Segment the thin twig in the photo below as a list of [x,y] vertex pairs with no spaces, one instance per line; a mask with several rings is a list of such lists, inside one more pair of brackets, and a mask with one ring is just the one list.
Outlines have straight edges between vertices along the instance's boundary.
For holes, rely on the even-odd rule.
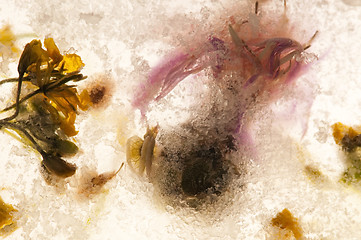
[[55,81],[50,83],[46,85],[44,85],[44,91],[49,91],[47,90],[53,89],[62,85],[70,81],[79,81],[86,78],[81,74],[78,73],[80,72],[74,72],[67,75],[66,75],[58,81]]
[[[37,90],[27,95],[21,99],[19,100],[19,104],[20,104],[32,97],[39,93],[41,93],[41,89],[37,89]],[[15,104],[10,105],[12,106],[7,107],[0,112],[3,112],[7,111],[15,107],[16,106],[16,102]],[[2,119],[5,120],[7,119]],[[8,119],[7,121],[9,121]]]
[[304,48],[303,46],[303,50],[305,50],[309,48],[310,46],[311,48],[311,44],[313,40],[314,40],[317,35],[319,31],[317,30],[311,38],[307,43],[305,46]]
[[18,78],[8,78],[10,79],[5,79],[0,81],[0,85],[5,84],[3,83],[17,82],[18,80]]
[[[8,78],[10,79],[5,79],[0,81],[0,85],[7,83],[16,82],[17,82],[19,78]],[[27,77],[23,77],[23,82],[30,82],[30,80],[28,76]]]
[[5,121],[10,121],[16,118],[19,112],[19,103],[21,90],[22,80],[24,73],[25,72],[21,72],[19,75],[18,85],[16,99],[16,109],[14,113],[10,116],[2,120]]
[[[42,92],[45,94],[45,93],[50,91],[70,81],[74,81],[72,80],[79,81],[85,78],[84,77],[82,74],[78,74],[77,72],[74,72],[74,74],[64,76],[63,78],[56,82],[52,82],[48,84],[43,86],[43,89],[40,89],[40,88],[33,92],[20,99],[18,103],[12,104],[11,106],[7,107],[0,112],[4,112],[9,110],[17,106],[17,104],[20,104],[24,102],[30,98]],[[6,118],[2,120],[9,121],[15,118],[16,116],[13,118]],[[15,80],[11,79],[5,79],[9,81],[9,82],[13,82]],[[1,85],[1,81],[0,83]]]

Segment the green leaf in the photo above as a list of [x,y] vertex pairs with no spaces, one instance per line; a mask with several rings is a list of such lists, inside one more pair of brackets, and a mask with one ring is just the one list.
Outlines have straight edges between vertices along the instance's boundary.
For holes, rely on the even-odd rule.
[[62,156],[68,155],[67,156],[71,155],[75,155],[78,151],[78,147],[72,142],[67,140],[63,140],[59,139],[60,140],[56,140],[54,146],[55,149],[54,150]]

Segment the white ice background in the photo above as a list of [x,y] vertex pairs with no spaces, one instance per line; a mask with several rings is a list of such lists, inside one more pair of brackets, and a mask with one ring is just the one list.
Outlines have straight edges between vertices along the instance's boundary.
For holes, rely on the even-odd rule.
[[[258,130],[255,134],[260,160],[250,162],[244,179],[234,181],[229,194],[225,194],[224,199],[199,211],[191,208],[168,205],[154,191],[153,185],[144,178],[137,177],[126,165],[117,176],[105,185],[105,191],[91,199],[77,199],[75,192],[57,190],[45,183],[39,172],[40,156],[4,132],[0,132],[0,188],[4,188],[0,193],[4,200],[20,209],[19,229],[6,239],[267,239],[270,220],[281,210],[287,208],[298,218],[306,239],[359,239],[361,235],[361,191],[346,187],[338,182],[345,167],[342,152],[333,140],[330,125],[339,121],[349,125],[361,124],[360,64],[361,34],[361,10],[357,1],[325,0],[288,0],[288,16],[292,21],[302,23],[299,30],[309,33],[320,31],[309,51],[318,55],[319,59],[298,81],[313,82],[316,95],[308,122],[307,134],[301,139],[298,131],[286,130],[280,126],[275,117],[269,116],[267,111],[256,113]],[[99,75],[105,75],[114,80],[115,86],[110,104],[104,110],[92,110],[87,114],[80,114],[77,119],[79,133],[75,138],[80,148],[80,154],[72,160],[80,166],[87,166],[100,172],[116,170],[125,159],[124,139],[136,134],[142,136],[146,129],[140,122],[139,114],[130,107],[134,87],[147,76],[148,71],[170,51],[182,42],[183,29],[191,25],[192,21],[203,24],[202,30],[210,29],[216,20],[213,16],[226,15],[235,4],[243,1],[221,0],[193,0],[183,1],[147,0],[69,1],[21,0],[9,1],[0,0],[0,24],[11,24],[16,34],[31,34],[19,39],[20,48],[33,38],[53,37],[60,49],[74,51],[81,56],[85,64],[83,71],[92,81]],[[162,102],[150,115],[168,127],[184,120],[191,115],[187,110],[190,101],[196,101],[197,97],[191,95],[190,88],[195,87],[199,93],[207,90],[187,80],[170,93],[169,98],[178,109],[167,109],[168,104]],[[324,183],[314,183],[307,178],[304,171],[305,164],[317,167],[327,179]],[[177,98],[182,92],[188,94],[188,101],[181,104]],[[274,0],[269,6],[282,10],[282,1]],[[11,63],[7,74],[14,76],[16,72],[16,63]]]

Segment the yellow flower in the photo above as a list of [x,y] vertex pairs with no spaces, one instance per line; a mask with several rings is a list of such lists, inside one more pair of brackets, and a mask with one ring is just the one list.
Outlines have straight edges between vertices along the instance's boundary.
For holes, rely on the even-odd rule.
[[45,99],[51,106],[57,110],[55,111],[48,109],[54,121],[59,121],[60,127],[68,137],[73,136],[79,132],[75,130],[74,122],[75,123],[77,108],[79,108],[84,111],[91,105],[90,97],[87,91],[85,90],[79,95],[76,89],[72,87],[73,88],[66,88],[59,91],[51,91],[46,94]]
[[0,230],[4,228],[4,227],[14,223],[13,220],[12,213],[16,211],[18,210],[14,209],[12,205],[8,204],[7,204],[3,201],[1,197],[0,198]]
[[60,65],[65,64],[63,65],[64,71],[62,72],[66,73],[69,73],[79,71],[84,67],[84,64],[79,56],[75,54],[66,54],[63,56],[63,60],[60,64]]
[[47,38],[44,40],[44,44],[47,50],[47,53],[52,60],[53,60],[53,64],[57,64],[61,62],[63,60],[63,56],[61,55],[59,50],[54,41],[53,38]]
[[361,128],[359,127],[354,127],[356,128],[350,127],[339,122],[337,122],[331,126],[333,131],[333,136],[336,144],[341,144],[342,140],[345,136],[347,136],[352,139],[361,134]]
[[46,52],[43,48],[42,50],[42,45],[40,41],[38,40],[33,40],[25,46],[24,51],[23,51],[19,61],[18,70],[19,74],[21,75],[30,70],[35,72],[36,69],[35,64],[41,64],[41,62],[48,61],[48,57]]
[[19,53],[20,50],[15,46],[16,37],[12,31],[11,30],[9,25],[7,25],[0,29],[0,42],[1,46],[5,47],[6,49],[2,49],[1,47],[0,56],[2,56],[8,51],[7,49],[10,49],[10,55],[16,54]]
[[[73,136],[78,133],[75,129],[74,125],[78,107],[84,111],[91,105],[91,100],[87,91],[85,90],[80,94],[78,94],[77,89],[73,86],[66,85],[66,82],[62,83],[63,80],[70,76],[75,76],[74,72],[80,71],[84,64],[79,56],[75,54],[71,54],[61,55],[59,50],[52,38],[46,38],[44,41],[46,52],[42,47],[40,40],[34,40],[27,44],[20,59],[19,66],[19,73],[28,73],[36,76],[36,81],[32,81],[33,84],[41,89],[42,95],[48,104],[46,106],[54,122],[57,123],[67,136]],[[83,77],[81,74],[78,79]]]
[[84,64],[81,59],[77,54],[69,54],[61,55],[59,50],[54,41],[53,38],[46,38],[44,41],[45,48],[46,46],[48,56],[53,60],[52,64],[54,65],[54,69],[59,70],[61,70],[63,74],[80,71],[84,65]]
[[[77,72],[81,70],[84,65],[80,57],[76,54],[69,54],[61,55],[59,50],[54,41],[53,38],[45,38],[44,43],[46,50],[43,49],[40,40],[33,40],[26,45],[20,59],[18,69],[19,73],[31,72],[36,74],[38,79],[40,77],[42,80],[42,82],[35,83],[40,87],[48,83],[51,74],[53,70],[57,70],[60,74],[65,75],[73,72]],[[43,72],[47,72],[47,74],[42,74]]]

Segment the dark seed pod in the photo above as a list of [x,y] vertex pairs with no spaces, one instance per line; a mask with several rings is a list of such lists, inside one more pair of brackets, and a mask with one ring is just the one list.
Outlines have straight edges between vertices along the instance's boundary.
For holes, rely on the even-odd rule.
[[351,139],[349,135],[345,135],[342,139],[341,144],[342,146],[345,151],[350,152],[354,151],[356,147],[361,147],[361,135],[358,135],[352,138]]
[[[212,137],[216,131],[212,128],[207,135],[199,134],[199,131],[189,131],[188,127],[177,129],[176,135],[174,131],[160,134],[159,143],[162,148],[154,174],[151,180],[160,194],[168,204],[185,204],[190,207],[197,209],[201,208],[203,204],[214,203],[228,190],[234,177],[237,173],[234,165],[232,165],[231,158],[234,146],[232,136],[218,134],[218,139]],[[192,136],[197,136],[197,138],[192,138]]]
[[106,92],[106,88],[103,86],[97,86],[93,88],[90,93],[91,102],[94,104],[98,104],[102,101],[104,97]]
[[226,173],[222,163],[222,156],[220,152],[217,148],[212,147],[208,149],[201,149],[190,153],[184,163],[185,165],[182,175],[182,179],[181,184],[182,189],[185,194],[191,196],[195,196],[201,194],[210,193],[219,194],[221,189],[224,184],[223,177]]
[[50,154],[43,152],[41,154],[43,158],[42,164],[45,168],[47,171],[60,177],[65,178],[69,177],[75,174],[77,168],[75,164],[72,164],[65,161],[59,156],[54,154]]

